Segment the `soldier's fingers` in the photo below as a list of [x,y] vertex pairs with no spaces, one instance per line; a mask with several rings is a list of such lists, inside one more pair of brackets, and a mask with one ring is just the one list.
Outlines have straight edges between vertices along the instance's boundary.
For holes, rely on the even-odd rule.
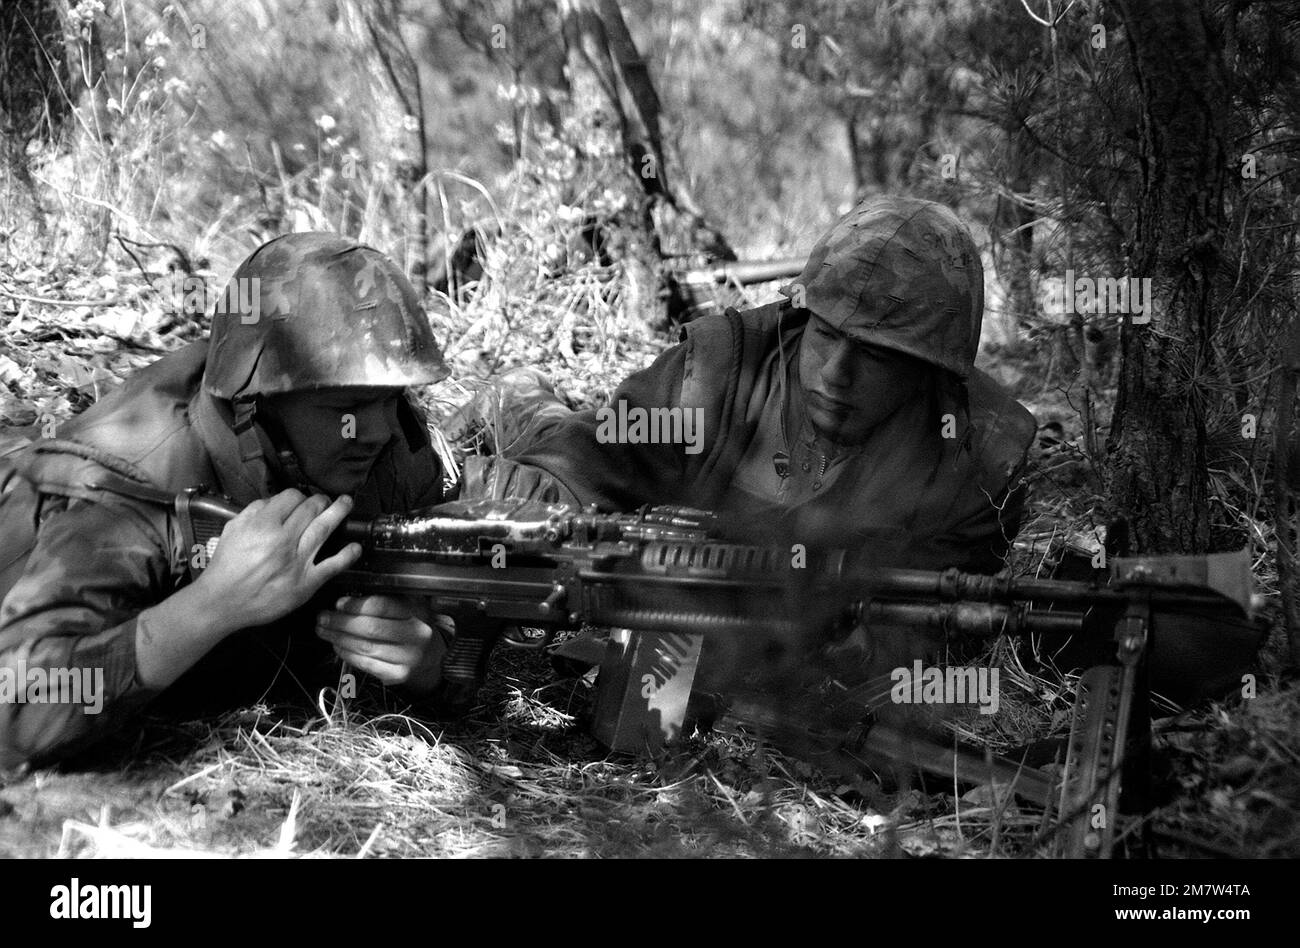
[[267,502],[265,499],[259,498],[253,500],[243,508],[237,516],[249,516],[256,513],[265,507]]
[[347,517],[353,506],[353,500],[347,495],[341,495],[310,521],[303,531],[299,541],[299,551],[314,558],[323,543]]
[[318,616],[316,629],[349,634],[374,641],[408,645],[426,642],[432,637],[432,630],[425,624],[407,619],[383,618],[365,615],[356,615],[335,611],[323,611]]
[[303,502],[288,515],[284,522],[285,528],[296,534],[301,534],[306,528],[308,524],[330,506],[331,502],[330,498],[323,494],[315,494]]
[[335,607],[338,611],[358,615],[402,619],[410,618],[416,614],[416,609],[405,597],[385,595],[372,595],[368,596],[343,596],[336,602]]
[[414,653],[411,645],[373,639],[367,636],[358,635],[336,629],[323,627],[318,624],[316,632],[319,637],[335,646],[335,650],[343,657],[345,652],[353,656],[366,657],[389,662],[410,662]]
[[448,641],[455,636],[455,623],[452,617],[448,615],[437,613],[432,613],[429,618],[432,628]]
[[386,685],[397,685],[404,684],[409,678],[410,670],[408,665],[355,654],[347,650],[335,646],[335,651],[339,658],[346,662],[354,668],[377,678]]
[[360,543],[350,543],[337,553],[308,567],[308,577],[317,589],[351,567],[362,556],[362,548]]
[[277,494],[266,502],[264,513],[267,517],[275,516],[281,523],[307,498],[303,493],[293,488],[289,488]]

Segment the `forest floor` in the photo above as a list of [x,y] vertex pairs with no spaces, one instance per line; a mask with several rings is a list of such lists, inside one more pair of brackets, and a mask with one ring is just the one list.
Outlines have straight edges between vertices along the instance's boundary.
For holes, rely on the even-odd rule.
[[[345,705],[305,699],[299,706],[239,708],[216,720],[181,722],[147,718],[138,732],[75,764],[28,773],[0,783],[0,856],[577,856],[1051,856],[1056,841],[1033,806],[1003,798],[992,787],[919,780],[903,786],[883,775],[823,769],[777,749],[757,735],[726,727],[691,733],[654,761],[607,754],[587,733],[594,691],[584,679],[559,679],[544,656],[499,649],[479,705],[468,718],[449,724],[416,719],[376,685]],[[1124,821],[1129,839],[1148,829],[1161,857],[1300,856],[1300,685],[1279,674],[1284,650],[1275,601],[1268,601],[1273,632],[1260,658],[1258,696],[1201,704],[1155,722],[1156,806],[1143,818]],[[139,367],[202,335],[197,320],[168,310],[138,274],[111,271],[55,277],[35,267],[0,278],[0,450],[7,435],[37,437],[47,416],[61,420],[83,409]],[[482,322],[462,316],[445,336],[457,374],[424,395],[433,419],[441,419],[472,394],[477,376],[519,365],[543,365],[571,406],[589,405],[669,343],[666,335],[614,324],[596,335],[562,322],[499,328],[490,341]],[[1081,433],[1076,412],[1060,392],[1045,392],[1034,368],[1009,361],[989,367],[1008,380],[1039,418],[1060,417],[1066,446],[1036,458],[1036,491],[1013,565],[1022,574],[1040,570],[1052,537],[1086,537],[1091,529],[1091,493],[1074,444]],[[1004,704],[1016,738],[1024,742],[1063,734],[1073,678],[1046,679],[1014,675]],[[1257,579],[1266,593],[1274,580],[1262,556]]]

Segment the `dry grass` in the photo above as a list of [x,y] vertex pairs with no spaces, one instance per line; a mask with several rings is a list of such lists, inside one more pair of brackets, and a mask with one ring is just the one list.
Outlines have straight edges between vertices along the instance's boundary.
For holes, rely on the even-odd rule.
[[[556,683],[535,663],[509,654],[501,656],[478,716],[443,728],[382,707],[383,695],[368,693],[347,713],[301,721],[302,711],[251,709],[221,719],[149,731],[151,742],[106,773],[41,772],[0,790],[0,855],[147,856],[559,856],[563,857],[692,856],[858,856],[895,853],[982,855],[993,809],[978,804],[964,805],[960,816],[916,791],[885,794],[865,780],[832,780],[777,752],[740,736],[695,735],[656,761],[608,757],[580,726],[588,696],[574,683]],[[1004,826],[1021,818],[1003,813]]]

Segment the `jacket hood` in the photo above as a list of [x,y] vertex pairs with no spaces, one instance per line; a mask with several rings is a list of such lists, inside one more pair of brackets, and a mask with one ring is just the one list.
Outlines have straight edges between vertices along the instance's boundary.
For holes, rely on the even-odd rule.
[[934,202],[908,197],[868,198],[839,220],[815,245],[803,272],[780,292],[855,340],[905,353],[952,372],[964,380],[971,375],[980,333],[983,308],[983,268],[970,231],[949,208]]
[[39,438],[15,458],[15,466],[44,492],[101,501],[107,495],[123,495],[158,501],[179,489],[214,480],[187,419],[187,404],[203,372],[205,344],[200,340],[167,355],[132,374],[126,382],[80,414],[58,425],[58,438]]

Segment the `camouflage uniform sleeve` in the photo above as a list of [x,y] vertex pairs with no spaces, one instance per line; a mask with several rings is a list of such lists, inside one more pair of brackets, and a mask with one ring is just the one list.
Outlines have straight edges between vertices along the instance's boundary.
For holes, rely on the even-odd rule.
[[534,500],[549,504],[566,504],[572,506],[581,506],[578,497],[556,478],[539,468],[533,467],[502,457],[471,456],[465,460],[461,475],[459,497],[464,500],[500,499]]
[[[158,692],[143,687],[136,678],[136,618],[141,611],[167,597],[174,589],[168,514],[128,501],[102,503],[54,501],[55,509],[41,524],[36,544],[21,576],[0,605],[0,769],[38,760],[61,757],[117,729]],[[44,690],[33,686],[46,681]]]
[[1023,465],[1012,476],[1000,495],[991,497],[984,493],[975,510],[947,527],[944,532],[923,543],[920,549],[914,550],[913,563],[917,568],[940,569],[956,567],[964,571],[986,574],[997,573],[1005,567],[1007,553],[1020,528],[1026,501],[1026,489],[1022,481]]
[[976,370],[967,383],[976,436],[972,449],[973,467],[957,514],[937,539],[935,546],[942,559],[934,568],[954,566],[973,572],[992,574],[1004,568],[1006,555],[1020,528],[1027,499],[1023,478],[1028,469],[1028,453],[1038,427],[1032,414],[983,373]]
[[[685,454],[681,445],[661,443],[622,443],[619,438],[602,438],[602,422],[597,410],[586,410],[559,417],[548,417],[533,430],[529,443],[515,448],[508,463],[496,462],[501,472],[476,472],[482,490],[489,495],[508,488],[509,496],[520,497],[522,491],[532,498],[597,505],[606,510],[630,510],[645,503],[680,504],[691,484],[685,473],[690,456]],[[629,376],[616,390],[609,404],[612,413],[624,402],[629,412],[680,407],[688,349],[683,343],[662,353],[651,366]]]

